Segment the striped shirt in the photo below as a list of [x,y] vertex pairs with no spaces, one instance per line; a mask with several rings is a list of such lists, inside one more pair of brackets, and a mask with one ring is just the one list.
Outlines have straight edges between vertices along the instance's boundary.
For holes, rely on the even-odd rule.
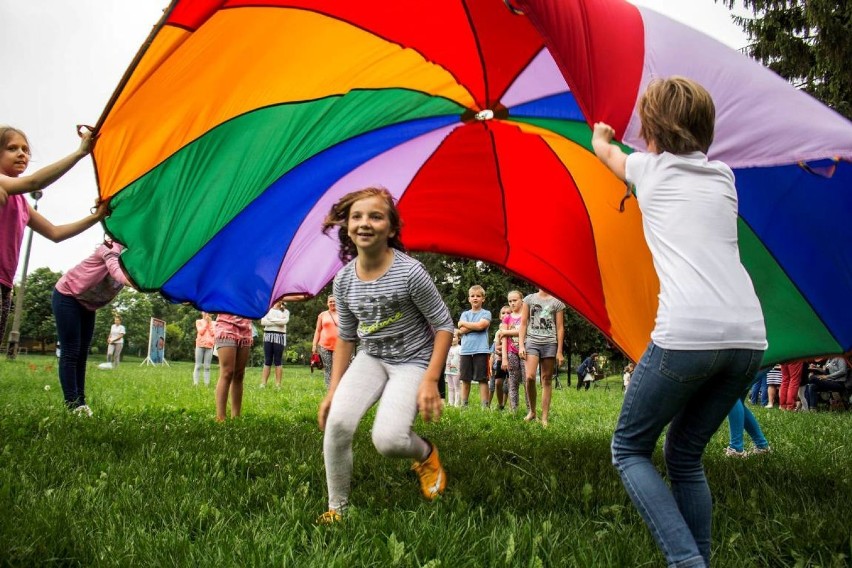
[[780,385],[782,381],[782,373],[780,365],[775,365],[772,369],[768,371],[767,376],[767,384],[772,385]]
[[355,342],[360,340],[360,347],[369,354],[390,363],[411,363],[426,367],[431,357],[434,343],[434,333],[438,331],[453,332],[454,328],[450,313],[426,270],[420,262],[394,249],[394,259],[388,271],[376,280],[367,282],[360,280],[356,274],[355,259],[342,268],[335,277],[333,287],[339,318],[339,337],[346,341]]

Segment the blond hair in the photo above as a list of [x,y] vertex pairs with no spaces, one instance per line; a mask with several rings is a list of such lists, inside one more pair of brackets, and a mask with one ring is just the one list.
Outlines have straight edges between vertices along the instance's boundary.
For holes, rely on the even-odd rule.
[[481,294],[484,299],[486,297],[486,293],[484,288],[480,285],[474,285],[469,288],[469,292],[468,293],[469,295],[474,292],[477,292]]
[[696,82],[681,76],[673,76],[666,79],[656,79],[651,82],[639,101],[638,109],[641,125],[639,136],[649,144],[654,143],[658,152],[668,152],[674,154],[681,154],[698,151],[707,153],[713,140],[715,121],[715,107],[710,93]]

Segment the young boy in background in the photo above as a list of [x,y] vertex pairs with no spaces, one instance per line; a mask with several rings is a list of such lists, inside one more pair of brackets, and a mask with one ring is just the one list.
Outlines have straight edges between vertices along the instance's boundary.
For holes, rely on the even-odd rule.
[[485,289],[479,285],[474,285],[469,290],[469,301],[472,308],[462,313],[458,323],[458,333],[461,339],[460,374],[463,406],[468,406],[471,387],[471,382],[478,382],[479,386],[481,407],[489,407],[488,372],[488,361],[490,353],[489,330],[491,318],[490,311],[482,307],[485,299]]

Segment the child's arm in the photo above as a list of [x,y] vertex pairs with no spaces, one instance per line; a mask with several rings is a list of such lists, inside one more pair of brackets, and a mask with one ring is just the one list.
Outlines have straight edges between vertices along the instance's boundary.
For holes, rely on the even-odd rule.
[[418,391],[417,401],[422,419],[427,422],[440,419],[442,402],[438,389],[438,384],[442,371],[445,367],[448,352],[452,342],[452,332],[440,330],[435,333],[433,349],[429,364],[425,372]]
[[564,333],[564,310],[559,310],[555,313],[557,341],[557,350],[556,357],[557,367],[561,366],[564,361],[563,349]]
[[599,122],[594,124],[594,130],[592,138],[592,146],[597,157],[602,161],[604,165],[614,173],[620,180],[625,181],[625,168],[627,156],[620,147],[611,143],[615,135],[614,129],[606,123]]
[[76,151],[52,164],[46,166],[31,175],[15,177],[0,175],[0,187],[9,195],[28,193],[43,189],[54,182],[67,172],[80,160],[91,152],[93,141],[91,131],[81,129],[80,134],[82,139],[80,145]]
[[519,352],[519,357],[524,360],[526,356],[525,346],[526,332],[529,320],[529,306],[524,302],[522,309],[521,316],[521,322],[518,331],[518,340],[519,344],[518,348]]
[[508,370],[508,353],[509,355],[508,346],[508,339],[506,335],[504,329],[504,334],[502,334],[501,339],[501,351],[503,354],[501,361],[501,368],[504,370]]
[[480,331],[488,329],[491,320],[483,318],[476,322],[459,321],[459,329],[466,333],[473,331]]
[[30,217],[28,225],[34,231],[54,242],[60,242],[71,237],[75,236],[96,224],[108,215],[108,202],[104,201],[97,205],[95,213],[91,214],[84,218],[74,222],[57,226],[52,223],[39,213],[29,206],[29,211]]

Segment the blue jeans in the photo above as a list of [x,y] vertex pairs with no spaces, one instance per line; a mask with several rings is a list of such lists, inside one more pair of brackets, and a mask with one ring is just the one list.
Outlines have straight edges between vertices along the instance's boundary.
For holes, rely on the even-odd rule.
[[758,371],[755,384],[753,386],[750,392],[749,398],[752,404],[757,404],[759,400],[761,406],[766,406],[768,403],[768,393],[767,376],[769,368]]
[[758,423],[753,414],[744,404],[742,400],[737,400],[728,415],[729,429],[730,429],[729,446],[734,449],[741,452],[744,448],[744,443],[743,434],[745,430],[757,448],[764,449],[769,445]]
[[66,405],[72,409],[86,404],[85,397],[85,380],[87,359],[95,325],[95,312],[84,307],[74,298],[60,293],[54,289],[52,297],[52,307],[56,323],[58,339],[61,345],[61,351],[59,363],[59,379],[63,392]]
[[[670,567],[709,566],[711,534],[712,500],[701,461],[705,447],[732,407],[752,381],[762,358],[762,352],[742,349],[714,350],[665,350],[651,343],[637,365],[627,390],[612,442],[613,462],[631,499],[651,532]],[[664,456],[671,488],[667,486],[651,459],[658,440],[667,424],[669,426],[664,445]]]

